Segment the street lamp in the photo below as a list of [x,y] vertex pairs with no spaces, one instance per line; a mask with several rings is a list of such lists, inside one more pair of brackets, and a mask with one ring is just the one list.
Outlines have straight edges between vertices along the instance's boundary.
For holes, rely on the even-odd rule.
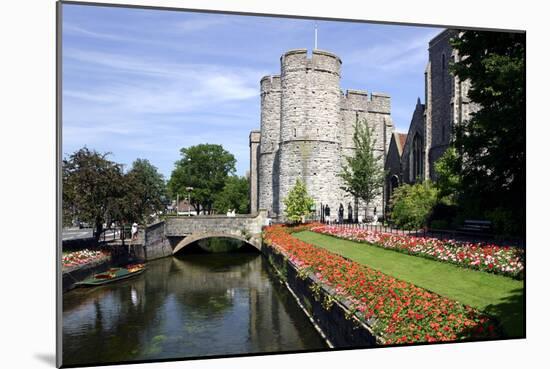
[[188,204],[188,216],[190,216],[190,193],[193,189],[193,187],[186,187],[187,192],[188,190],[187,196],[188,194],[187,198]]

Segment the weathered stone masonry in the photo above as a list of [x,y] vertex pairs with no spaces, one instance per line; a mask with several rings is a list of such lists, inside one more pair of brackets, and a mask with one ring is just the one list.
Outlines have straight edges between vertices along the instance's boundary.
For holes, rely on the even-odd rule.
[[[251,164],[251,177],[254,170],[258,172],[258,208],[251,208],[252,214],[259,209],[266,209],[271,217],[282,219],[284,212],[283,200],[299,178],[304,181],[309,193],[315,200],[317,211],[322,205],[330,205],[332,217],[336,216],[339,205],[354,204],[354,200],[341,189],[342,181],[338,175],[342,170],[345,155],[350,156],[354,153],[353,135],[356,121],[366,119],[376,138],[376,150],[380,156],[382,166],[386,155],[394,128],[391,117],[390,96],[379,93],[369,94],[365,91],[349,90],[344,94],[340,89],[341,58],[329,52],[316,50],[308,57],[306,48],[287,51],[281,58],[281,74],[261,78],[261,120],[259,158],[257,169]],[[383,212],[383,195],[370,204],[371,211],[376,206],[379,215]],[[360,204],[360,212],[365,210],[364,204]]]

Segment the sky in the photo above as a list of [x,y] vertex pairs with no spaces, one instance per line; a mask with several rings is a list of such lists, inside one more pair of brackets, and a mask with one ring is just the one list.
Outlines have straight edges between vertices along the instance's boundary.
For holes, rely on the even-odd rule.
[[[148,159],[168,180],[182,148],[202,143],[220,144],[237,158],[236,173],[243,176],[249,168],[249,132],[260,127],[260,80],[264,75],[280,74],[280,56],[287,50],[301,48],[313,49],[315,20],[311,20],[112,7],[63,4],[62,43],[62,150],[65,157],[85,146],[103,153],[110,152],[110,159],[123,164],[126,171],[136,158]],[[342,59],[341,88],[383,92],[391,95],[393,123],[398,131],[407,132],[417,99],[424,100],[424,72],[428,58],[427,49],[429,40],[443,30],[438,28],[329,21],[318,21],[318,48],[335,53]]]

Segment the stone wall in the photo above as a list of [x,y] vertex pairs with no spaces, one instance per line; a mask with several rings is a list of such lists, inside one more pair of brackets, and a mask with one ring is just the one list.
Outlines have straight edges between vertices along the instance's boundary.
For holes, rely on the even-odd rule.
[[332,347],[344,348],[359,347],[371,347],[381,343],[381,339],[375,336],[370,328],[353,316],[345,304],[339,302],[327,303],[333,293],[320,286],[314,276],[300,278],[295,265],[281,255],[273,251],[273,247],[265,246],[263,252],[286,285],[297,299],[302,309],[314,323],[317,328]]
[[249,137],[250,159],[249,185],[250,205],[250,213],[253,214],[257,213],[258,209],[258,198],[259,182],[258,177],[259,171],[258,171],[260,152],[259,153],[260,139],[260,131],[252,131]]
[[172,255],[172,247],[169,241],[165,236],[165,231],[166,223],[162,221],[147,227],[144,233],[144,238],[143,246],[135,248],[136,256],[144,260],[152,260]]
[[[313,50],[310,58],[306,49],[295,49],[287,52],[281,56],[281,76],[267,76],[261,79],[261,140],[258,170],[259,182],[259,208],[268,210],[270,216],[284,221],[284,199],[298,179],[305,182],[308,192],[314,199],[317,210],[327,203],[334,212],[341,205],[354,204],[354,199],[342,189],[343,181],[339,176],[346,157],[355,155],[353,139],[356,121],[366,119],[375,136],[377,150],[383,165],[394,128],[391,116],[391,100],[388,95],[357,90],[347,90],[345,96],[340,89],[340,75],[342,62],[337,55],[321,50]],[[376,206],[379,216],[383,211],[383,193],[370,206],[370,213]],[[360,211],[365,212],[364,204],[359,203]],[[337,212],[330,215],[335,218]]]
[[259,185],[258,189],[259,197],[259,209],[266,209],[270,215],[275,216],[278,211],[277,207],[278,203],[274,200],[278,195],[278,179],[276,163],[276,158],[279,146],[281,119],[281,80],[280,75],[263,77],[260,83],[261,95],[261,129],[259,153],[259,165],[258,169]]
[[[427,150],[426,151],[425,122],[424,116],[425,108],[420,102],[419,98],[409,127],[407,138],[403,150],[401,158],[402,178],[404,183],[414,183],[418,179],[414,176],[413,169],[413,142],[416,135],[423,141],[423,154],[425,159]],[[426,178],[425,165],[423,168],[423,176],[421,176],[420,180],[424,180]]]
[[387,157],[384,168],[386,172],[385,188],[386,196],[385,202],[385,206],[388,206],[391,198],[392,193],[395,188],[395,186],[400,184],[402,180],[401,173],[402,173],[401,164],[401,154],[399,146],[398,137],[399,133],[392,134],[389,147]]
[[235,230],[241,230],[251,234],[256,234],[261,233],[262,228],[265,224],[267,215],[265,210],[260,210],[257,215],[238,215],[234,217],[228,217],[224,215],[199,216],[191,217],[178,217],[174,216],[166,218],[165,224],[164,235],[168,237],[175,236],[186,236],[195,233],[205,233],[210,232],[221,233],[225,232],[229,233]]
[[341,150],[340,137],[341,133],[340,100],[340,72],[341,60],[335,55],[321,50],[313,50],[311,59],[307,57],[307,50],[299,49],[287,52],[283,55],[281,63],[281,123],[279,173],[279,214],[284,213],[285,207],[283,201],[298,179],[303,180],[310,195],[314,197],[317,207],[321,202],[336,205],[340,192],[337,174],[341,166]]
[[430,41],[429,46],[430,73],[431,93],[431,100],[427,103],[431,105],[431,120],[430,124],[431,132],[431,138],[429,156],[429,178],[435,180],[434,164],[448,147],[452,131],[452,125],[454,118],[454,112],[452,106],[454,91],[454,80],[449,68],[450,63],[454,57],[453,50],[448,42],[454,31],[446,30]]

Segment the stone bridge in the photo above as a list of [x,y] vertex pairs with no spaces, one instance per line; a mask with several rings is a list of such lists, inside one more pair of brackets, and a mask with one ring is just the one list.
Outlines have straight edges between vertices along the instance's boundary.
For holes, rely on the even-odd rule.
[[189,217],[183,216],[173,216],[169,217],[164,221],[150,226],[145,230],[144,245],[145,245],[144,256],[145,259],[152,259],[165,256],[176,253],[193,242],[208,238],[221,237],[236,239],[243,241],[251,245],[260,250],[262,242],[261,237],[262,226],[266,224],[267,216],[267,211],[261,209],[257,214],[251,215],[237,215],[233,217],[229,217],[224,215],[194,216]]

